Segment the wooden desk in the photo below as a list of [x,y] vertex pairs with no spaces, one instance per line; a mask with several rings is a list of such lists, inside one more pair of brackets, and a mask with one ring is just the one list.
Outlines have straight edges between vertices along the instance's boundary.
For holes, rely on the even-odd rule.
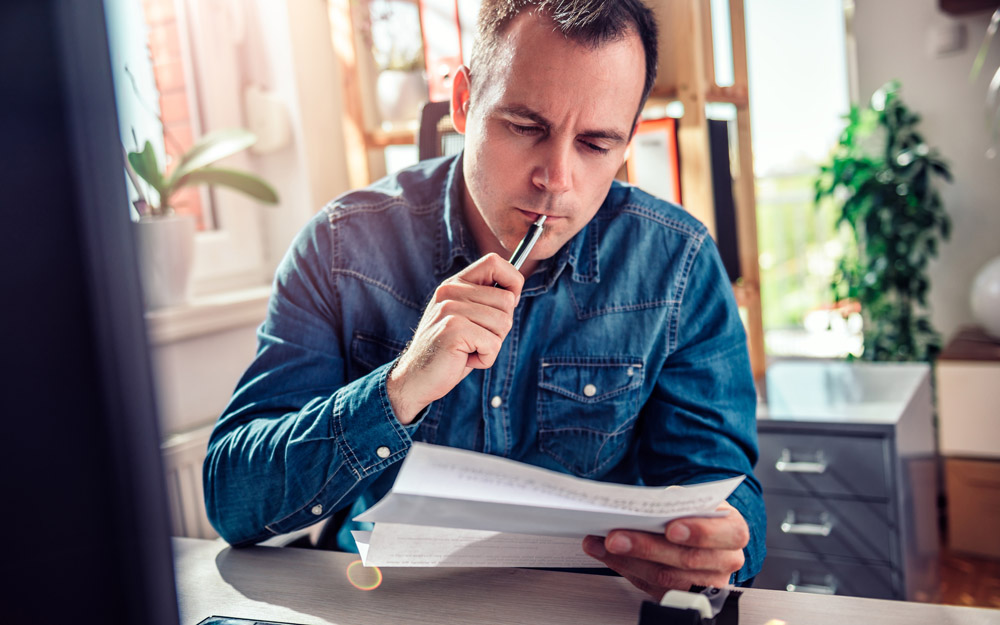
[[[174,538],[174,554],[182,625],[194,625],[211,614],[318,625],[388,625],[397,623],[437,625],[491,623],[538,625],[636,625],[643,595],[622,578],[518,569],[385,569],[383,584],[373,591],[357,590],[346,578],[346,568],[356,557],[349,554],[290,548],[262,547],[234,550],[220,541]],[[781,619],[789,625],[840,625],[857,623],[961,625],[1000,624],[1000,611],[836,596],[805,595],[771,590],[747,589],[740,600],[740,625],[762,625],[771,619]]]

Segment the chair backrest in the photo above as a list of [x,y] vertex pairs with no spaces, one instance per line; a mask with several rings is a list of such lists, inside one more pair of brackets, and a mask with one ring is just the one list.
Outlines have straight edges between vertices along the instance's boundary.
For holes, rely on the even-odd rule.
[[420,160],[455,154],[461,151],[464,145],[464,137],[453,129],[450,117],[450,103],[446,101],[429,102],[422,107],[418,133],[418,156]]

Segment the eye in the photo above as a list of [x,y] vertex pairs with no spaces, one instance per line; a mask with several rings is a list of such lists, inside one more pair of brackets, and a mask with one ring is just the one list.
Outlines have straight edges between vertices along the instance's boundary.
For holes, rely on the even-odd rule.
[[516,124],[511,122],[508,125],[512,132],[518,135],[532,137],[537,136],[543,132],[543,129],[537,126]]
[[596,144],[587,141],[581,140],[581,142],[587,150],[599,155],[605,155],[609,153],[610,149],[602,147]]

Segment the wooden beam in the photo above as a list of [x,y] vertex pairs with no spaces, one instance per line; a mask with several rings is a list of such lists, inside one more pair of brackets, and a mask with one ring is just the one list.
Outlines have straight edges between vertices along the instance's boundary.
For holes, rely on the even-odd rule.
[[328,13],[330,22],[332,45],[338,62],[341,75],[344,107],[343,128],[349,183],[352,188],[364,187],[371,182],[371,172],[369,167],[367,138],[362,101],[361,82],[354,14],[351,6],[358,4],[352,0],[328,0]]
[[703,23],[706,18],[702,11],[702,0],[658,0],[650,3],[660,27],[659,68],[658,78],[651,95],[658,98],[668,94],[682,103],[685,112],[678,123],[678,144],[681,155],[681,185],[682,203],[685,209],[705,224],[711,234],[715,235],[715,221],[707,120],[705,113],[706,97],[705,81],[706,71],[704,35],[705,31]]
[[[764,375],[766,366],[761,304],[757,223],[756,219],[755,176],[753,161],[750,106],[748,96],[744,103],[737,106],[738,171],[734,172],[734,197],[736,204],[736,221],[742,283],[746,296],[748,343],[752,369],[756,379]],[[734,90],[748,95],[748,76],[744,11],[744,0],[729,0],[734,68]]]

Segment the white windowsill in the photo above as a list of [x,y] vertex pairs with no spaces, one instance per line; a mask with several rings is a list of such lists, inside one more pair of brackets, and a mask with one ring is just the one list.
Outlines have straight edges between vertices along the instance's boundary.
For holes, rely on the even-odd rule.
[[188,305],[146,312],[147,331],[151,345],[160,345],[193,338],[238,327],[262,323],[266,315],[267,303],[272,288],[268,285],[248,288],[221,293],[193,297]]

